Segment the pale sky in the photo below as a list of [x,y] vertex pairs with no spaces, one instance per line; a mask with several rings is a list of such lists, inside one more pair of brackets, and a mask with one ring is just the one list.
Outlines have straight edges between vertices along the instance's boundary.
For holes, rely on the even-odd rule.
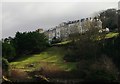
[[39,28],[43,28],[45,30],[56,26],[62,22],[65,22],[71,20],[77,20],[83,18],[89,17],[93,15],[93,14],[98,12],[102,10],[104,10],[110,8],[118,8],[118,0],[111,0],[107,1],[107,0],[103,2],[98,0],[100,2],[95,2],[94,0],[90,2],[87,1],[89,0],[84,0],[84,3],[82,0],[78,2],[78,0],[75,0],[74,2],[70,0],[69,1],[65,0],[61,2],[57,2],[57,0],[56,1],[52,0],[52,2],[49,1],[49,2],[45,0],[43,3],[41,0],[40,1],[42,2],[33,2],[32,3],[33,0],[29,0],[32,2],[30,2],[26,1],[28,0],[23,0],[27,2],[16,2],[14,2],[19,0],[11,0],[11,2],[7,2],[10,0],[4,0],[4,2],[2,2],[2,13],[0,11],[0,15],[2,14],[2,16],[0,16],[1,19],[2,17],[2,22],[0,19],[0,21],[2,24],[2,30],[1,29],[0,31],[2,31],[2,36],[4,38],[10,36],[14,37],[15,33],[18,31],[22,32],[27,31],[33,31]]

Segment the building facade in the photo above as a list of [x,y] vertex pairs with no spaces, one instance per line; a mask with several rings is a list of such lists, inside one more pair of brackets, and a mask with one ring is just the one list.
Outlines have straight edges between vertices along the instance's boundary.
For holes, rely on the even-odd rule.
[[94,18],[95,19],[87,18],[85,19],[77,20],[73,21],[63,22],[54,28],[52,28],[44,32],[45,34],[48,38],[50,42],[51,42],[53,38],[60,39],[64,39],[68,38],[70,34],[79,33],[84,33],[89,30],[93,28],[97,28],[102,29],[102,21],[98,19]]

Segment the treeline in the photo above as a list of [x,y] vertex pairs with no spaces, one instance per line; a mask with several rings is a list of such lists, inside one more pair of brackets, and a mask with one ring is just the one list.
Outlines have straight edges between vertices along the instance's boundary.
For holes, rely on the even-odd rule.
[[11,61],[21,56],[29,55],[30,54],[39,53],[45,49],[49,46],[48,41],[46,37],[43,33],[39,33],[39,32],[34,31],[32,32],[26,32],[20,33],[22,32],[17,32],[14,38],[8,37],[10,38],[4,38],[6,39],[2,40],[2,56],[8,60],[9,61]]

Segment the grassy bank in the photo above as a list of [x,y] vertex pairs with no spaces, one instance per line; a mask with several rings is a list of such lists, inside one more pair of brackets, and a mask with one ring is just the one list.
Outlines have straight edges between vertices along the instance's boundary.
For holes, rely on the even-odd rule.
[[69,71],[76,68],[76,63],[65,62],[63,59],[63,57],[65,53],[65,49],[62,47],[52,47],[43,52],[39,54],[35,54],[31,56],[25,56],[19,59],[14,62],[12,62],[10,63],[12,67],[12,68],[17,69],[21,69],[27,71],[31,71],[37,69],[39,69],[41,67],[48,69],[55,70],[53,69],[58,69],[62,70]]

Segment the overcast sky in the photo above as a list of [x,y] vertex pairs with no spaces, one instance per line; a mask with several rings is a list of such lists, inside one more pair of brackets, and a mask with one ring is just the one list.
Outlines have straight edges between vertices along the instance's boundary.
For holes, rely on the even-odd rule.
[[[104,10],[110,8],[117,8],[118,6],[118,5],[117,1],[113,2],[3,2],[2,5],[2,37],[4,38],[10,36],[14,37],[15,33],[18,31],[22,32],[27,31],[33,31],[39,28],[43,28],[45,30],[56,26],[62,22],[65,22],[71,20],[75,20],[88,17],[93,16],[93,14],[102,10]],[[1,14],[1,11],[0,13]],[[1,19],[1,16],[0,17]]]

